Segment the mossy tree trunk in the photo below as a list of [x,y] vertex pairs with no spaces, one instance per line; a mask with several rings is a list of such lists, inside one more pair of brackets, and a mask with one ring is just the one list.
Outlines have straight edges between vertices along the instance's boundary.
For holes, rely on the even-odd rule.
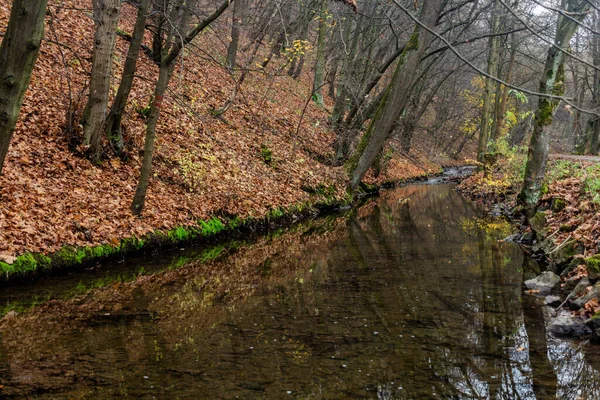
[[157,122],[160,114],[163,98],[174,69],[176,60],[184,46],[188,44],[227,9],[232,0],[224,0],[215,11],[197,24],[182,39],[175,33],[182,32],[187,27],[190,15],[184,10],[185,0],[180,0],[172,7],[170,15],[171,22],[161,52],[161,60],[158,80],[155,88],[154,99],[151,106],[149,118],[147,124],[143,159],[140,173],[140,177],[131,206],[131,210],[134,215],[140,215],[143,210],[147,191],[152,170],[152,163]]
[[0,49],[0,174],[2,169],[20,111],[24,95],[29,84],[32,71],[36,62],[44,32],[44,22],[47,0],[13,0],[8,25]]
[[[523,186],[518,198],[530,209],[534,208],[541,196],[549,149],[549,129],[555,112],[560,100],[540,97],[535,115],[534,126],[528,150],[528,155]],[[568,18],[559,14],[554,44],[548,50],[543,73],[540,81],[539,92],[561,96],[564,92],[564,54],[558,47],[563,48],[567,47],[571,38],[579,26],[576,21],[581,22],[591,7],[590,3],[586,0],[567,0],[566,5],[566,11],[572,15]]]
[[316,61],[313,84],[313,94],[316,104],[322,106],[324,105],[322,91],[325,73],[325,51],[326,43],[328,8],[328,0],[322,0],[321,5],[321,9],[319,15],[319,21],[317,45]]
[[[416,79],[418,69],[423,55],[433,38],[433,34],[417,25],[414,29],[408,44],[404,48],[388,89],[385,93],[377,111],[348,164],[348,170],[351,176],[350,188],[351,192],[356,189],[382,149],[391,132],[392,127],[405,108],[410,91]],[[420,21],[426,26],[431,28],[435,26],[444,4],[444,0],[425,0],[422,4],[420,16]]]
[[105,119],[107,114],[108,101],[111,77],[111,72],[117,25],[119,19],[121,0],[93,0],[93,18],[96,28],[94,36],[93,58],[88,100],[82,118],[82,122],[84,133],[84,144],[90,145],[90,156],[93,161],[99,161],[101,153],[101,141]]
[[116,95],[107,118],[105,125],[105,132],[114,149],[117,154],[121,154],[124,146],[121,125],[122,118],[132,86],[138,57],[144,35],[146,23],[150,8],[151,0],[142,0],[139,5],[136,20],[125,63],[122,78]]
[[[360,119],[362,117],[357,116],[365,100],[368,99],[371,91],[376,86],[387,70],[404,52],[406,44],[398,47],[398,49],[384,60],[377,68],[374,74],[364,86],[360,93],[356,98],[356,101],[349,110],[345,120],[345,125],[357,125],[356,118]],[[362,126],[362,123],[358,124]]]

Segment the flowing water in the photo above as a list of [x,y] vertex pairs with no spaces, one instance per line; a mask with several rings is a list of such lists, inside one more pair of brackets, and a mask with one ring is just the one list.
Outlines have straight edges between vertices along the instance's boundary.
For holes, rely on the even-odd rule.
[[346,214],[324,218],[242,242],[222,243],[210,248],[193,249],[131,261],[63,277],[49,277],[28,285],[0,289],[0,304],[5,315],[0,325],[0,398],[85,399],[126,398],[159,399],[361,399],[503,399],[600,399],[600,352],[593,345],[550,337],[544,330],[550,311],[523,290],[522,282],[539,271],[516,244],[501,241],[513,228],[504,220],[487,218],[471,203],[455,192],[452,184],[414,185],[383,192],[381,196]]

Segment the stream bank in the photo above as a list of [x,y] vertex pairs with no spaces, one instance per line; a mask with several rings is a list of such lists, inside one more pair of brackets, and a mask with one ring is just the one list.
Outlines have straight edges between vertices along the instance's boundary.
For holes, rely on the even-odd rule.
[[66,273],[96,267],[103,263],[134,256],[172,249],[200,242],[215,242],[227,237],[241,238],[246,234],[276,226],[288,226],[297,222],[360,204],[364,196],[376,195],[382,189],[417,182],[441,183],[463,179],[473,171],[472,167],[451,167],[444,168],[443,173],[435,174],[422,173],[399,181],[384,180],[364,186],[362,192],[354,201],[346,195],[341,195],[336,188],[322,185],[310,190],[310,200],[288,207],[271,208],[263,217],[255,218],[250,216],[244,219],[230,215],[217,215],[205,220],[199,220],[197,226],[179,226],[174,229],[165,231],[158,230],[140,237],[134,236],[118,240],[112,239],[106,243],[98,246],[77,246],[65,245],[55,252],[49,254],[28,252],[15,257],[0,255],[0,283],[20,282],[46,274]]
[[598,216],[600,209],[597,181],[599,180],[598,165],[592,162],[554,159],[549,162],[544,194],[531,217],[527,218],[523,208],[518,204],[516,196],[520,187],[520,174],[515,174],[521,162],[513,159],[496,166],[487,176],[480,172],[462,182],[458,188],[461,193],[483,205],[492,215],[505,215],[520,233],[505,238],[520,244],[542,267],[543,273],[525,282],[526,293],[544,298],[544,303],[552,309],[553,318],[547,327],[554,335],[579,339],[590,339],[594,342],[600,342],[600,221]]

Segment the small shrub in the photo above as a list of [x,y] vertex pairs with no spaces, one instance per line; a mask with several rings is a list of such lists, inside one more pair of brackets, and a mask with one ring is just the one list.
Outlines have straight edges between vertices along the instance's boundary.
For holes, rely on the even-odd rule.
[[191,154],[185,153],[182,157],[178,159],[179,167],[173,171],[176,175],[180,175],[182,179],[184,184],[189,191],[192,192],[198,189],[203,181],[206,174],[202,164],[194,160]]
[[273,160],[273,155],[272,151],[269,147],[264,144],[261,144],[261,155],[263,159],[264,162],[268,165],[270,165]]

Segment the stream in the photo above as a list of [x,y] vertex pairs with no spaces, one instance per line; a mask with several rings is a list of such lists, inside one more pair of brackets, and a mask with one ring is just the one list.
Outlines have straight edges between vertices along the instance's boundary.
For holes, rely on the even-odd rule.
[[552,337],[545,330],[550,311],[539,298],[524,293],[523,282],[539,273],[539,268],[516,244],[502,241],[514,228],[502,218],[491,218],[455,191],[452,183],[416,184],[384,191],[357,209],[242,239],[230,240],[136,258],[62,276],[47,276],[34,282],[0,288],[0,399],[61,399],[259,399],[600,399],[600,346]]

